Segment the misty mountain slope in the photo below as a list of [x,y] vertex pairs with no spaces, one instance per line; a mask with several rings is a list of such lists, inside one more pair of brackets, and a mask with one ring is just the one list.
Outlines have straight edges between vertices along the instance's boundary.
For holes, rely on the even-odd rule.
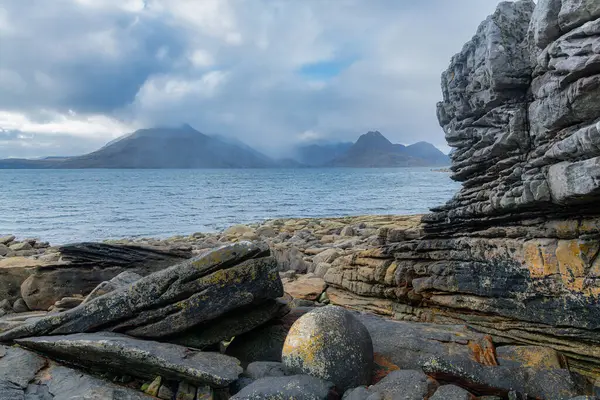
[[393,144],[378,131],[371,131],[361,136],[354,145],[347,150],[344,154],[336,158],[328,164],[328,166],[341,167],[359,167],[363,168],[380,167],[403,167],[426,166],[440,166],[449,164],[449,158],[434,146],[425,142],[420,142],[410,146],[406,146],[399,144]]
[[201,133],[188,125],[177,128],[162,128],[142,129],[111,142],[97,151],[81,156],[71,158],[60,163],[57,168],[260,168],[271,167],[274,163],[265,156],[252,149],[242,147]]
[[295,152],[295,159],[301,163],[310,166],[322,166],[327,164],[336,158],[344,154],[349,148],[353,146],[353,143],[349,142],[345,142],[341,143],[319,144],[314,144],[298,147]]

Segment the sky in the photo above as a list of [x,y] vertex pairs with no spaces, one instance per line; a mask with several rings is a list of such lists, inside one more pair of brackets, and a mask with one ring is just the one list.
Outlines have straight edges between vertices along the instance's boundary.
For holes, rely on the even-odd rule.
[[481,21],[495,10],[497,0],[65,0],[0,0],[0,158],[78,155],[89,152],[122,135],[141,128],[189,124],[203,133],[235,137],[272,156],[283,155],[295,146],[320,141],[353,141],[369,130],[378,130],[395,143],[409,144],[423,140],[449,151],[435,115],[435,103],[441,99],[440,76],[452,56],[472,37]]

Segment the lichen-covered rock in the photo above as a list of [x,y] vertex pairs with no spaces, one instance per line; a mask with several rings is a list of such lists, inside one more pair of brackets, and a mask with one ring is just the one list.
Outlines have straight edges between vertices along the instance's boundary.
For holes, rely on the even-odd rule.
[[350,388],[370,383],[373,361],[373,345],[369,333],[363,324],[350,312],[340,307],[327,306],[312,311],[302,316],[292,325],[284,344],[282,354],[282,361],[291,372],[306,374],[312,375],[334,383],[342,392]]
[[323,279],[317,276],[311,275],[306,276],[300,276],[295,279],[283,279],[284,291],[296,299],[300,299],[316,301],[328,286]]
[[147,276],[135,282],[123,290],[114,291],[66,312],[34,321],[0,334],[0,340],[9,340],[30,336],[55,335],[103,330],[124,333],[131,336],[147,338],[162,338],[182,333],[201,324],[216,320],[237,309],[260,304],[283,295],[283,289],[275,260],[269,256],[268,248],[246,242],[241,242],[214,250],[206,254]]
[[328,400],[336,397],[331,397],[333,388],[333,384],[312,376],[302,375],[292,375],[292,376],[264,378],[255,381],[244,388],[231,398],[231,400],[270,400],[291,399],[314,400]]
[[236,380],[243,371],[236,359],[217,353],[195,351],[176,345],[136,339],[123,335],[111,333],[81,333],[71,335],[38,337],[16,340],[20,345],[62,360],[65,360],[82,367],[100,370],[119,370],[141,378],[151,378],[159,376],[175,380],[182,380],[198,384],[209,384],[215,387],[224,387]]
[[[429,378],[420,370],[400,370],[392,372],[379,382],[368,388],[369,397],[363,400],[380,399],[392,399],[415,400],[421,400],[427,398],[434,393],[437,387],[437,383],[433,380]],[[359,397],[354,392],[354,398]]]

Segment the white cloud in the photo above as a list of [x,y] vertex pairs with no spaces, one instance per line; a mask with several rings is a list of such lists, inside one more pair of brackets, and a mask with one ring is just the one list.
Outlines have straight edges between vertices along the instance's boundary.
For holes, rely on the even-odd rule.
[[[435,116],[435,103],[441,98],[440,75],[454,53],[474,34],[481,20],[493,11],[498,0],[430,0],[422,2],[395,0],[337,0],[333,1],[313,0],[75,0],[56,2],[33,0],[27,6],[18,1],[2,3],[0,16],[0,129],[35,133],[41,156],[54,136],[64,155],[86,146],[71,147],[65,136],[104,142],[137,127],[188,122],[201,131],[234,136],[273,153],[297,142],[317,139],[352,140],[368,130],[378,129],[394,142],[409,143],[424,139],[441,147],[446,145]],[[332,65],[315,66],[313,75],[300,73],[304,65],[332,61]],[[3,141],[2,148],[10,148],[10,141]],[[344,64],[337,72],[335,62]]]

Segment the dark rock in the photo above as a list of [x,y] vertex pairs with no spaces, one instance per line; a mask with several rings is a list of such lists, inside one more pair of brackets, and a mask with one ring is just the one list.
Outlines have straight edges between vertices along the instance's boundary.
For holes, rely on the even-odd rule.
[[452,361],[439,358],[432,358],[423,365],[423,371],[430,376],[442,382],[454,382],[468,388],[475,395],[490,395],[507,396],[509,392],[514,391],[519,395],[552,400],[568,399],[578,395],[578,389],[569,372],[563,369],[545,369],[510,367],[497,366],[493,367],[484,366],[476,362],[463,360],[457,361]]
[[312,308],[295,308],[283,317],[274,320],[249,332],[236,337],[227,348],[226,353],[242,361],[242,363],[247,364],[256,361],[266,361],[281,362],[281,356],[284,342],[291,327],[295,321],[303,315],[314,309]]
[[236,394],[242,390],[242,389],[251,384],[255,381],[253,379],[246,377],[241,377],[235,381],[229,386],[229,390],[232,395]]
[[429,400],[470,400],[474,399],[474,396],[464,389],[453,385],[445,385],[438,388],[435,393]]
[[258,361],[249,364],[244,373],[244,375],[254,380],[269,377],[286,376],[285,368],[283,364],[278,362]]
[[334,383],[342,392],[350,388],[370,383],[373,364],[373,345],[369,333],[363,324],[350,312],[340,307],[328,306],[314,310],[300,317],[292,326],[285,341],[282,353],[282,361],[290,372],[310,374]]
[[201,349],[206,347],[245,333],[263,324],[276,317],[284,315],[289,311],[286,303],[275,300],[268,300],[264,303],[256,306],[245,307],[226,314],[205,324],[202,324],[188,330],[182,334],[166,339],[170,342],[190,347]]
[[157,397],[164,400],[172,400],[175,395],[175,394],[169,385],[165,384],[162,384],[159,390]]
[[115,370],[126,371],[141,378],[151,378],[158,375],[168,379],[188,381],[197,384],[209,384],[216,387],[224,387],[236,380],[243,370],[234,358],[216,353],[207,353],[194,351],[181,346],[171,344],[140,340],[118,334],[101,332],[103,333],[87,333],[59,336],[37,337],[17,340],[18,344],[86,368],[102,370]]
[[14,303],[12,308],[14,312],[19,313],[27,312],[30,310],[29,309],[26,304],[22,298],[18,298]]
[[32,322],[0,334],[0,340],[10,340],[29,336],[56,335],[80,332],[90,332],[99,330],[121,332],[135,337],[154,338],[173,336],[201,324],[215,319],[238,308],[261,304],[266,301],[283,295],[283,288],[277,272],[277,265],[273,258],[267,257],[269,249],[246,242],[241,242],[214,250],[196,258],[152,274],[137,281],[124,290],[114,291],[66,312]]
[[314,400],[332,400],[332,396],[333,384],[312,376],[302,375],[295,375],[291,376],[263,378],[255,381],[243,389],[231,398],[233,400],[268,400],[291,399]]

